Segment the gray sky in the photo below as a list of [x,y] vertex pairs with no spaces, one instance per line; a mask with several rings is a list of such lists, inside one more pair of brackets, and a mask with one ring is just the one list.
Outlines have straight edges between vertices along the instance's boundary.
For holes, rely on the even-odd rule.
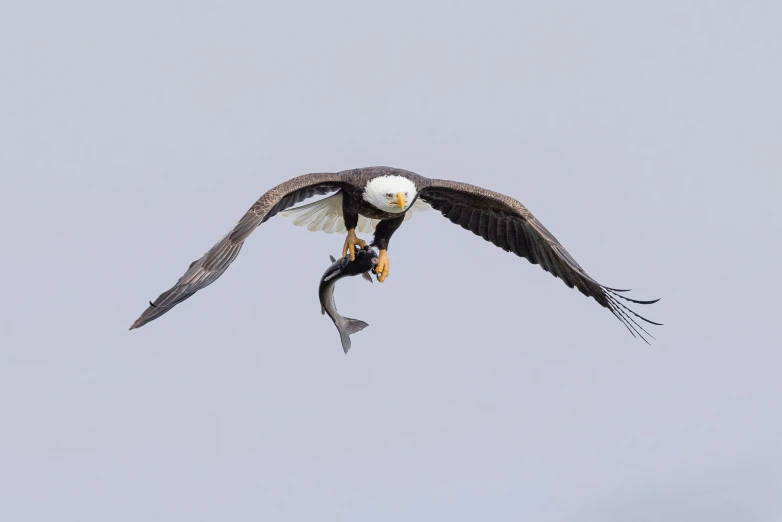
[[[782,519],[782,420],[780,414],[779,294],[782,86],[779,2],[462,2],[184,3],[16,2],[0,9],[0,219],[3,229],[4,296],[0,304],[0,520],[132,521],[299,520],[769,521]],[[408,221],[392,240],[390,279],[371,286],[356,278],[339,283],[335,297],[341,313],[370,322],[345,357],[334,324],[319,313],[318,279],[342,245],[343,236],[311,233],[278,216],[258,229],[222,279],[160,319],[130,333],[127,326],[227,231],[262,192],[297,174],[390,164],[429,176],[466,181],[511,195],[526,204],[591,275],[608,286],[633,288],[635,298],[664,298],[642,312],[663,323],[651,348],[633,338],[609,312],[528,262],[494,247],[430,211]]]

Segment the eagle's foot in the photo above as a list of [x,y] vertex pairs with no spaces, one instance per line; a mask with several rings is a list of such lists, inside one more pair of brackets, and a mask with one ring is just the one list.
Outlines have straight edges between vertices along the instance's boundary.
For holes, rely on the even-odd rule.
[[383,282],[388,277],[389,271],[389,258],[385,249],[380,249],[379,252],[378,262],[373,271],[378,275],[378,282]]
[[350,229],[349,231],[343,247],[342,256],[343,258],[349,255],[351,261],[355,261],[355,246],[358,246],[363,249],[366,245],[366,241],[360,239],[356,236],[355,229]]

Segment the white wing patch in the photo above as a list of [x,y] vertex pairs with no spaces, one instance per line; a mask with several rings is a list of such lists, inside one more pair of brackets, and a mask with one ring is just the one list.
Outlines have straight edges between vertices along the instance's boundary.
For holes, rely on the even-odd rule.
[[[343,196],[341,191],[333,195],[309,204],[279,212],[280,215],[293,219],[293,224],[297,226],[304,226],[311,231],[321,231],[329,234],[336,233],[348,234],[342,214],[342,204]],[[374,232],[376,226],[380,220],[367,218],[360,215],[355,232],[367,234]],[[404,221],[409,220],[414,212],[426,211],[431,207],[419,198],[405,214]]]

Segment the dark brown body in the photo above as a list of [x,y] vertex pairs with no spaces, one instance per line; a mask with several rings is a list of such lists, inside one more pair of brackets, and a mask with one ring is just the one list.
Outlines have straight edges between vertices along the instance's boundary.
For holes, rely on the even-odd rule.
[[[401,225],[404,220],[405,213],[391,213],[382,211],[364,200],[363,195],[367,183],[379,175],[395,175],[404,177],[413,181],[417,189],[426,184],[427,179],[412,172],[399,169],[389,169],[385,168],[381,170],[367,169],[359,169],[347,172],[345,177],[351,182],[342,187],[343,199],[343,217],[345,221],[345,227],[349,230],[355,228],[358,223],[359,215],[372,219],[377,219],[381,220],[376,228],[372,245],[382,250],[387,250],[392,235]],[[409,207],[416,201],[412,200]]]

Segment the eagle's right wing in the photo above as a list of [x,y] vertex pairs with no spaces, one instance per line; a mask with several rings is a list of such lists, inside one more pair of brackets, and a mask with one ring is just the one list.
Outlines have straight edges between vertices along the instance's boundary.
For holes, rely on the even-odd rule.
[[313,196],[326,194],[339,190],[342,186],[340,173],[304,174],[287,181],[270,190],[260,197],[229,232],[198,260],[194,261],[173,287],[161,294],[142,314],[129,329],[137,328],[163,315],[177,304],[187,299],[219,278],[239,253],[244,242],[254,229],[279,212]]

